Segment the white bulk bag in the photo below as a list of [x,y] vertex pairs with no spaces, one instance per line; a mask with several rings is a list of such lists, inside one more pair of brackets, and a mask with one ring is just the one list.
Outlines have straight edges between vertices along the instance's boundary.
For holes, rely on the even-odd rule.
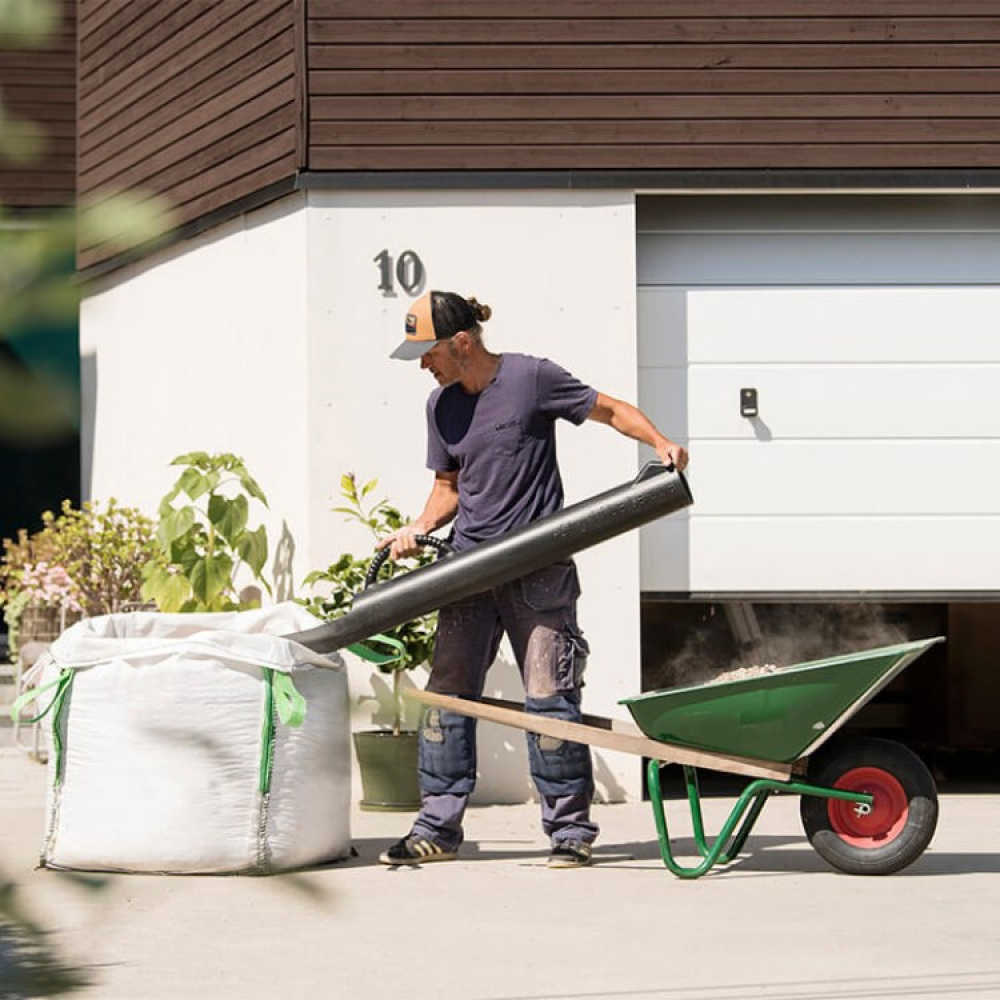
[[86,619],[71,627],[52,646],[42,674],[41,708],[46,709],[50,743],[48,816],[41,863],[47,867],[107,871],[182,873],[274,872],[341,858],[350,851],[350,732],[346,674],[342,662],[315,653],[283,636],[315,626],[317,620],[297,604],[287,603],[255,611],[214,614],[127,613]]

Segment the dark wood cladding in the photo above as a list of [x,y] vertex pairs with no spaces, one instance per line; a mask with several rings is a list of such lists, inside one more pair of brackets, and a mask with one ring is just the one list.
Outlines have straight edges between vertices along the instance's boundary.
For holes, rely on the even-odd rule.
[[19,162],[0,157],[0,204],[19,209],[47,209],[71,204],[74,196],[75,178],[75,131],[76,77],[75,58],[76,12],[73,0],[65,0],[58,30],[41,48],[17,46],[14,40],[6,39],[0,42],[0,94],[5,114],[15,119],[29,121],[42,132],[44,146],[37,158],[29,162]]
[[991,0],[704,0],[334,0],[306,0],[309,113],[308,167],[318,171],[398,170],[675,169],[963,169],[1000,167],[1000,2]]
[[[139,0],[79,0],[79,94],[77,187],[81,198],[123,189],[161,195],[173,206],[179,226],[190,225],[294,176],[304,160],[304,14],[300,0],[192,0],[174,3]],[[80,246],[79,264],[86,269],[112,254],[115,248]]]

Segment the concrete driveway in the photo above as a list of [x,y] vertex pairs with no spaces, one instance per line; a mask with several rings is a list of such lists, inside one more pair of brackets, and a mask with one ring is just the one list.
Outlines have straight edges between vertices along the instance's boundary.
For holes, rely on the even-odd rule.
[[[471,809],[467,849],[459,861],[411,869],[388,869],[376,864],[377,853],[408,828],[408,815],[355,812],[352,829],[358,856],[346,863],[298,875],[263,878],[117,875],[99,879],[97,889],[68,874],[35,870],[44,821],[44,768],[14,750],[0,751],[0,867],[37,921],[50,930],[61,959],[91,984],[73,996],[103,1000],[330,998],[346,1000],[693,1000],[1000,997],[1000,794],[943,795],[938,833],[928,852],[908,871],[889,877],[852,877],[832,872],[804,840],[794,797],[769,803],[744,858],[698,881],[679,881],[662,868],[648,804],[596,807],[603,832],[593,869],[550,871],[534,805]],[[706,799],[708,828],[726,815],[731,799]],[[672,803],[680,851],[690,846],[681,803]]]

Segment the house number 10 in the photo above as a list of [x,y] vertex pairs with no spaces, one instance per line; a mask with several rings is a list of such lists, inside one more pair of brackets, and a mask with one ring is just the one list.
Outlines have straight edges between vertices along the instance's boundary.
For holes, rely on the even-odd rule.
[[387,249],[384,249],[372,259],[378,265],[380,278],[378,289],[387,295],[394,293],[393,277],[406,292],[412,294],[422,283],[424,276],[424,265],[415,251],[407,250],[400,254],[393,269],[393,258]]

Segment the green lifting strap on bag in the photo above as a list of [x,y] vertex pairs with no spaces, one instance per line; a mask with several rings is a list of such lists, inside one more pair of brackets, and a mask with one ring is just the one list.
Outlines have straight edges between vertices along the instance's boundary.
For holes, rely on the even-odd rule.
[[285,725],[291,728],[298,728],[304,721],[306,714],[306,700],[297,690],[290,674],[278,671],[271,671],[271,682],[275,707],[280,721]]
[[364,643],[356,643],[346,646],[347,650],[363,659],[380,667],[402,660],[406,654],[406,647],[400,640],[383,634],[377,634],[367,638],[366,643],[377,642],[389,647],[396,652],[389,654],[381,653],[371,648]]
[[[32,725],[40,721],[55,707],[61,702],[66,690],[72,679],[73,671],[65,668],[56,679],[40,687],[33,688],[20,695],[14,702],[9,711],[9,715],[14,722],[26,725]],[[45,693],[54,688],[58,689],[46,709],[36,716],[32,717],[22,717],[22,712],[25,707],[38,699]]]

